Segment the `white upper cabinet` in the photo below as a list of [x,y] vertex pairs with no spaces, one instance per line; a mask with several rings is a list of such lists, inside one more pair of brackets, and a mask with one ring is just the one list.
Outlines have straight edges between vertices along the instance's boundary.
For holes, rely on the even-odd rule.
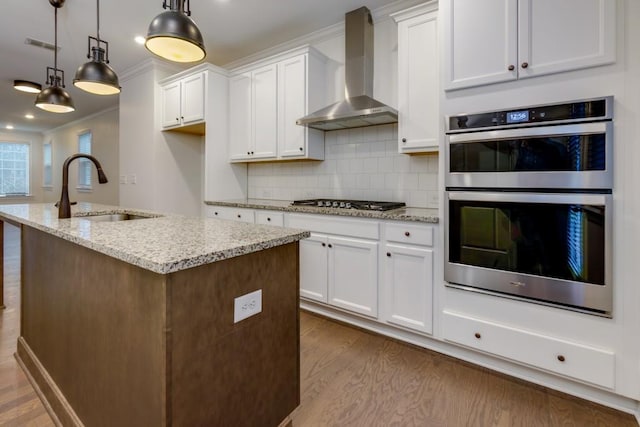
[[251,123],[252,106],[251,101],[251,74],[247,73],[233,76],[229,82],[229,152],[231,160],[249,158],[251,149],[252,128]]
[[[320,160],[324,159],[324,132],[296,125],[296,120],[325,105],[325,58],[309,47],[305,47],[279,55],[235,71],[230,83],[230,142],[231,161],[244,162],[279,160],[311,159]],[[240,101],[233,100],[241,97]]]
[[161,85],[161,106],[162,110],[161,121],[161,125],[164,130],[168,129],[182,127],[204,122],[205,116],[205,73],[201,72],[194,73],[196,74],[186,76],[178,80],[172,81]]
[[394,18],[398,24],[398,106],[399,118],[398,144],[400,153],[412,153],[437,151],[439,139],[439,76],[438,19],[436,5],[422,5],[394,15]]
[[277,130],[276,126],[277,112],[277,66],[270,65],[232,77],[230,81],[230,156],[232,161],[249,161],[259,159],[272,159],[276,157],[277,145]]
[[446,90],[476,86],[584,68],[615,62],[615,0],[448,0],[441,2],[441,17],[445,26],[444,37],[444,84]]

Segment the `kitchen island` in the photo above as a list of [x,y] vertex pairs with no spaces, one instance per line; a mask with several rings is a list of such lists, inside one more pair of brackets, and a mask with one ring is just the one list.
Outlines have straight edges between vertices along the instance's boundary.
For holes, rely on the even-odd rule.
[[[180,217],[99,205],[79,204],[70,219],[57,219],[57,209],[49,204],[0,205],[0,219],[21,226],[21,331],[16,355],[53,417],[62,425],[121,426],[263,425],[275,427],[282,422],[299,403],[298,241],[308,236],[308,232],[212,219]],[[234,324],[234,299],[258,290],[262,292],[261,312]],[[126,213],[146,218],[106,223],[82,217]]]

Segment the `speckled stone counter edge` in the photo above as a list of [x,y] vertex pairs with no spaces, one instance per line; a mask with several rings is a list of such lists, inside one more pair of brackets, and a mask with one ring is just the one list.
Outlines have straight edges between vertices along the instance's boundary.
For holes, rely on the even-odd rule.
[[[69,220],[58,220],[53,225],[49,226],[35,220],[12,214],[3,210],[14,205],[0,205],[0,220],[26,225],[68,241],[104,254],[136,266],[161,274],[166,274],[194,267],[295,242],[310,236],[308,231],[289,229],[283,229],[282,236],[249,244],[232,246],[222,250],[200,253],[187,253],[178,259],[162,262],[155,261],[122,249],[95,242],[72,234],[64,228],[69,229],[72,220],[87,216],[117,214],[127,214],[143,216],[150,218],[170,218],[175,221],[188,218],[175,215],[165,215],[150,211],[102,206],[92,210],[83,209],[80,205]],[[244,227],[263,227],[228,221],[222,221],[232,226],[236,226],[240,224]],[[222,220],[212,219],[216,221]]]
[[[280,211],[326,215],[347,216],[386,220],[418,222],[431,223],[435,224],[439,223],[439,217],[437,214],[437,209],[417,208],[402,208],[386,211],[372,211],[351,209],[325,208],[309,206],[292,206],[290,201],[278,201],[250,199],[246,201],[205,201],[205,205],[244,208]],[[416,210],[433,211],[435,214],[412,214],[411,212]]]

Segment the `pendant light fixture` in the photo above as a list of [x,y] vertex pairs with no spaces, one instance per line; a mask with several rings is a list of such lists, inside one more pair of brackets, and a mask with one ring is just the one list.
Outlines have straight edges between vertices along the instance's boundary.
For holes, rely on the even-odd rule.
[[31,93],[40,93],[43,87],[38,83],[22,80],[14,80],[14,89],[24,92]]
[[163,0],[163,9],[171,9],[156,16],[149,26],[145,47],[153,53],[165,59],[176,62],[193,62],[202,60],[206,54],[202,34],[191,17],[189,0]]
[[[100,39],[100,1],[97,0],[97,37],[88,36],[88,45],[87,58],[92,59],[82,65],[77,69],[73,83],[77,87],[89,93],[101,95],[110,95],[119,93],[121,89],[119,85],[117,74],[109,65],[109,51],[108,42]],[[96,44],[92,47],[91,45],[92,39]],[[102,45],[106,46],[103,49]]]
[[54,64],[54,67],[47,67],[47,83],[49,86],[40,92],[37,97],[35,103],[36,107],[40,108],[46,111],[58,113],[65,113],[74,111],[75,109],[71,98],[64,88],[64,71],[57,68],[57,13],[59,8],[63,6],[65,0],[49,0],[50,4],[54,7],[55,12],[54,16],[55,22]]

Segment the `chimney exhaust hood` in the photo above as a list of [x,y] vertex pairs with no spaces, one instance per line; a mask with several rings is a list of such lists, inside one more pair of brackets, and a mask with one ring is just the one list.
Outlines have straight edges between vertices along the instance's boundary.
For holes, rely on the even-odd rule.
[[345,100],[333,104],[297,120],[296,124],[326,131],[394,123],[398,121],[397,110],[378,101],[373,98],[373,22],[369,9],[365,6],[345,14]]

